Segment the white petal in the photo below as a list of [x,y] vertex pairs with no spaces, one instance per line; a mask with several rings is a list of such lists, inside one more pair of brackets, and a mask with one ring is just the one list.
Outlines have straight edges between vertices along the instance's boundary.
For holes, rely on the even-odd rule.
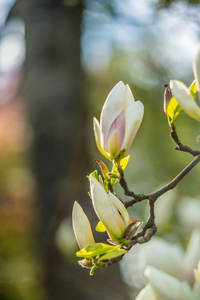
[[103,141],[107,140],[107,136],[110,128],[113,122],[117,117],[123,110],[123,100],[125,87],[124,83],[121,81],[117,84],[116,84],[109,94],[104,104],[101,112],[100,121],[100,125],[103,136]]
[[130,224],[130,220],[129,215],[127,210],[120,200],[113,194],[109,192],[110,201],[112,202],[112,203],[121,214],[125,222],[126,227]]
[[103,155],[107,158],[108,158],[109,160],[110,156],[104,149],[102,145],[102,140],[101,131],[98,120],[94,117],[93,120],[93,129],[95,137],[96,144],[98,149],[102,154]]
[[91,244],[95,243],[91,228],[89,221],[83,210],[79,204],[77,203],[79,202],[75,202],[73,208],[72,216],[72,220],[73,228],[77,242],[80,248],[81,249]]
[[110,236],[113,240],[117,240],[123,236],[124,235],[125,227],[124,223],[120,215],[117,210],[111,202],[108,195],[105,191],[101,184],[92,176],[90,176],[90,190],[93,206],[96,214],[100,220],[101,220]]
[[197,264],[200,258],[200,232],[199,230],[195,230],[192,234],[189,241],[185,255],[183,263],[184,265],[184,270],[186,275],[186,279],[191,280],[195,279],[194,278],[194,273],[193,269],[197,267]]
[[197,86],[198,91],[200,91],[200,47],[199,47],[195,56],[193,64],[193,68],[194,76],[196,80]]
[[196,199],[191,197],[181,197],[181,201],[178,207],[177,215],[178,219],[180,222],[180,226],[185,226],[189,232],[191,232],[196,228],[200,228],[200,202],[198,198],[198,196]]
[[167,274],[152,267],[147,267],[145,271],[145,278],[146,276],[148,282],[152,285],[153,289],[158,296],[163,297],[165,298],[163,299],[190,300],[192,299],[192,292],[187,282],[182,282],[175,278]]
[[177,100],[184,111],[191,117],[199,121],[200,121],[200,108],[196,103],[186,85],[185,86],[182,82],[175,80],[171,80],[170,83],[170,87],[173,95]]
[[178,245],[169,243],[163,239],[156,237],[152,239],[151,243],[146,243],[143,247],[143,251],[146,262],[146,264],[152,266],[177,278],[182,279],[183,277],[183,252],[182,248]]
[[141,290],[137,297],[136,296],[135,300],[159,300],[153,290],[152,286],[149,283],[145,288]]
[[123,104],[124,102],[124,107],[126,108],[134,102],[135,102],[135,100],[131,90],[128,84],[126,84],[124,92],[124,100]]
[[123,143],[121,148],[122,150],[125,149],[126,153],[130,147],[141,124],[143,117],[144,112],[144,108],[143,104],[139,101],[137,101],[133,103],[127,108],[125,118],[125,135]]
[[199,300],[200,298],[200,280],[199,280],[195,282],[193,289],[193,295],[194,293],[192,300]]

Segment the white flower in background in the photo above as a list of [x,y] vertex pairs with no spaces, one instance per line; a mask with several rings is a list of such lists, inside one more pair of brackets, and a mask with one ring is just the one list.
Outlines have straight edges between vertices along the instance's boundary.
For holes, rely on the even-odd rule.
[[200,295],[195,287],[195,285],[193,292],[189,285],[189,283],[185,281],[181,281],[176,278],[165,273],[153,267],[147,267],[145,271],[145,275],[147,282],[147,286],[140,292],[136,298],[136,300],[145,300],[149,299],[156,300],[198,300]]
[[130,225],[130,221],[129,215],[127,210],[118,198],[110,192],[107,194],[105,190],[101,184],[92,176],[90,176],[90,190],[93,206],[96,214],[105,227],[109,236],[114,242],[121,243],[125,233],[126,228]]
[[197,269],[194,269],[195,281],[200,281],[200,262],[199,260],[197,267]]
[[187,231],[185,232],[191,232],[196,228],[200,228],[200,202],[198,196],[197,198],[193,198],[188,196],[183,196],[185,197],[181,197],[181,200],[177,207],[177,216],[179,221],[181,225],[185,227]]
[[95,243],[91,228],[89,221],[83,210],[79,204],[77,203],[79,202],[75,202],[73,208],[72,217],[72,221],[74,233],[78,244],[80,249],[81,249],[88,246],[88,245],[93,244]]
[[146,287],[141,290],[141,291],[135,299],[140,300],[158,300],[157,296],[152,287],[150,284],[147,284]]
[[[164,194],[160,197],[158,203],[156,203],[155,209],[156,221],[157,227],[161,229],[165,229],[167,225],[173,226],[171,219],[175,213],[176,215],[176,221],[183,226],[184,230],[186,234],[191,234],[195,229],[200,228],[200,219],[199,214],[200,210],[200,206],[199,195],[195,198],[188,196],[183,196],[178,193],[176,188],[171,190]],[[170,235],[176,235],[175,231],[170,233]],[[163,187],[166,184],[162,184]],[[177,202],[178,198],[180,201]]]
[[125,84],[121,81],[117,84],[116,84],[109,94],[103,106],[101,113],[100,120],[100,124],[96,118],[93,119],[93,126],[96,143],[99,150],[105,157],[111,160],[120,152],[118,151],[124,151],[124,156],[130,147],[143,119],[144,108],[142,103],[139,101],[135,101],[132,93],[128,85],[123,85]]
[[[124,279],[130,286],[134,286],[139,289],[143,288],[145,285],[145,281],[144,272],[147,266],[151,266],[166,274],[171,277],[181,282],[186,281],[188,286],[194,284],[194,270],[197,266],[197,264],[200,259],[200,231],[196,230],[191,236],[185,252],[181,246],[167,242],[161,238],[155,237],[148,243],[141,246],[139,245],[134,246],[124,258],[120,265],[122,273]],[[168,299],[176,299],[172,297],[173,298],[165,298]],[[151,299],[147,297],[146,299]]]
[[66,217],[61,223],[58,228],[56,234],[55,241],[58,248],[64,255],[68,255],[70,257],[76,251],[77,247],[77,243],[75,238],[74,233],[72,226],[72,221],[71,217]]
[[153,267],[147,267],[145,271],[145,275],[147,283],[147,286],[140,292],[136,298],[136,300],[162,300],[160,299],[167,300],[200,300],[200,262],[199,260],[197,268],[193,270],[195,277],[195,281],[191,287],[187,281],[182,281],[159,270]]
[[[181,82],[177,80],[171,80],[169,85],[171,89],[171,91],[174,97],[175,97],[179,104],[186,113],[191,117],[197,120],[198,121],[200,121],[200,107],[195,101],[191,92],[184,83]],[[198,48],[198,50],[195,56],[193,64],[193,70],[196,83],[197,90],[200,98],[200,48]]]

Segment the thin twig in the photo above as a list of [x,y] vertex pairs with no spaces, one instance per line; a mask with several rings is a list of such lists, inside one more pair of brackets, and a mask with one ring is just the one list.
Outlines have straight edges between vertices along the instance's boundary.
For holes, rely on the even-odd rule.
[[171,125],[171,131],[170,135],[171,137],[177,145],[177,147],[173,148],[176,150],[190,153],[191,155],[196,156],[200,154],[200,150],[191,149],[191,148],[186,145],[182,144],[180,141],[176,131],[176,128],[173,122]]
[[[122,201],[126,208],[133,205],[138,202],[148,199],[149,209],[149,217],[146,223],[141,231],[131,239],[129,246],[126,247],[126,250],[130,250],[132,247],[138,243],[140,244],[148,242],[157,232],[157,228],[155,222],[155,216],[154,205],[157,199],[162,195],[168,191],[172,189],[184,178],[186,174],[196,166],[200,161],[200,150],[194,150],[186,146],[181,143],[176,132],[175,126],[172,126],[171,136],[178,146],[175,149],[182,151],[187,152],[194,156],[198,156],[189,164],[170,182],[158,190],[150,194],[136,194],[132,191],[130,191],[126,182],[123,171],[120,165],[118,166],[118,170],[120,174],[120,178],[119,182],[124,190],[125,195],[126,195],[134,198],[130,200],[125,200],[119,199]],[[123,255],[116,258],[102,262],[102,267],[107,267],[121,260],[124,255]],[[109,186],[109,188],[112,193],[112,190]]]
[[124,200],[120,199],[123,203],[126,208],[133,205],[134,204],[143,200],[148,199],[148,195],[142,194],[136,194],[132,191],[130,191],[127,184],[125,179],[123,170],[122,169],[120,165],[118,169],[118,170],[120,174],[120,178],[119,182],[121,186],[124,190],[124,194],[127,196],[133,197],[133,199],[131,200]]
[[142,194],[138,194],[138,195],[133,192],[129,191],[127,184],[125,180],[123,170],[119,167],[119,172],[121,177],[120,179],[120,183],[123,188],[126,195],[130,195],[134,197],[133,199],[124,201],[123,202],[126,208],[132,205],[145,199],[148,199],[149,207],[149,217],[146,223],[143,228],[137,235],[133,237],[130,244],[127,249],[129,250],[133,246],[138,243],[144,243],[148,242],[157,231],[157,228],[155,222],[154,204],[157,199],[162,195],[168,191],[174,188],[195,165],[200,162],[200,155],[199,155],[188,165],[170,182],[163,187],[156,191],[150,194],[146,195]]
[[180,172],[171,182],[167,184],[163,187],[155,192],[149,194],[148,199],[153,199],[155,200],[162,195],[168,191],[174,188],[186,174],[196,166],[196,164],[200,162],[200,155],[198,155],[195,159]]
[[128,248],[129,249],[138,243],[140,244],[148,242],[152,237],[152,236],[156,234],[157,230],[157,228],[155,222],[155,218],[154,205],[155,201],[153,200],[149,200],[149,217],[145,225],[141,231],[136,235],[132,238],[131,242]]
[[122,201],[126,208],[127,208],[133,205],[138,202],[145,200],[145,199],[154,200],[154,201],[163,194],[170,190],[174,188],[187,173],[200,161],[200,155],[198,155],[195,159],[180,172],[173,180],[160,189],[150,194],[136,194],[128,189],[128,187],[126,182],[124,178],[124,174],[122,170],[120,170],[120,175],[123,179],[123,181],[119,180],[120,184],[124,190],[125,195],[131,196],[134,198],[130,200],[124,200]]

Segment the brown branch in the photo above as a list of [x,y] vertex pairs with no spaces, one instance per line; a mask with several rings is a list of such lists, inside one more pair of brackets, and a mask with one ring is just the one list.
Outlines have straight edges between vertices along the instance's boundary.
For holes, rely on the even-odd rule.
[[200,162],[200,155],[199,155],[188,165],[170,182],[163,187],[156,191],[152,193],[147,195],[141,194],[136,194],[128,189],[127,183],[126,182],[124,176],[123,170],[119,167],[119,172],[121,177],[120,180],[120,184],[123,188],[126,195],[129,195],[135,197],[131,200],[124,200],[122,201],[126,208],[133,205],[134,204],[143,200],[148,199],[149,207],[149,217],[146,223],[143,228],[137,235],[133,237],[130,244],[127,249],[128,250],[136,244],[139,243],[144,243],[148,242],[157,231],[157,228],[155,222],[154,204],[157,199],[162,195],[168,191],[174,188],[185,176],[189,171],[193,169],[196,164]]
[[101,268],[104,268],[116,263],[117,263],[122,259],[125,254],[122,255],[112,259],[105,260],[101,262]]
[[191,148],[181,143],[177,134],[176,129],[174,123],[172,123],[171,126],[171,131],[170,135],[171,137],[177,145],[177,147],[173,148],[176,150],[190,153],[191,155],[196,156],[200,154],[200,150],[191,149]]
[[145,225],[141,231],[136,235],[132,238],[131,242],[128,248],[129,249],[138,243],[140,244],[148,242],[152,237],[152,236],[156,234],[157,230],[157,228],[155,222],[155,218],[154,205],[155,201],[153,200],[149,200],[149,217]]
[[107,185],[109,191],[112,193],[114,193],[114,190],[112,185],[109,181]]
[[187,173],[200,161],[200,155],[198,155],[195,159],[180,172],[173,180],[160,189],[150,194],[136,194],[128,189],[127,183],[126,182],[124,178],[124,172],[121,170],[119,170],[120,175],[121,177],[119,182],[122,187],[124,190],[125,195],[134,197],[130,200],[121,200],[125,206],[127,208],[133,205],[138,202],[142,201],[146,199],[152,200],[154,201],[163,194],[170,190],[174,188]]
[[200,155],[198,155],[195,159],[180,172],[171,182],[167,184],[163,187],[155,192],[149,194],[148,199],[154,199],[155,202],[156,200],[156,199],[168,191],[174,188],[185,176],[189,171],[193,169],[196,164],[200,162]]
[[[160,189],[148,195],[138,195],[133,192],[129,191],[128,188],[127,184],[124,178],[123,170],[119,170],[120,174],[122,174],[122,178],[121,183],[122,187],[124,186],[128,192],[128,194],[133,196],[133,195],[138,199],[133,199],[129,201],[123,201],[124,204],[127,208],[137,202],[141,201],[145,199],[148,199],[149,207],[149,217],[146,223],[141,231],[131,239],[130,243],[128,247],[126,247],[126,250],[130,250],[132,247],[138,243],[140,244],[148,242],[156,233],[157,232],[157,228],[155,222],[155,217],[154,206],[155,202],[158,198],[159,197],[168,191],[174,188],[187,173],[200,161],[200,155],[199,155],[187,166],[169,183]],[[103,261],[102,264],[102,268],[107,267],[113,264],[118,262],[122,259],[124,255],[123,255],[116,258],[109,260]]]
[[[120,178],[119,182],[121,186],[124,190],[124,194],[134,198],[130,200],[125,200],[119,199],[122,201],[126,208],[146,199],[148,200],[149,208],[149,217],[146,223],[141,231],[137,235],[133,236],[130,242],[129,246],[125,247],[126,250],[130,250],[133,246],[139,243],[140,244],[148,242],[157,232],[157,228],[155,222],[155,216],[154,205],[157,199],[162,195],[168,191],[172,189],[184,178],[186,174],[196,166],[200,161],[200,150],[194,150],[186,146],[181,143],[176,132],[175,126],[172,126],[171,136],[178,146],[175,149],[182,151],[187,152],[194,156],[198,156],[189,164],[170,182],[158,190],[150,194],[136,194],[132,191],[129,190],[127,183],[124,176],[124,173],[120,165],[118,166],[118,170],[120,174]],[[113,264],[118,262],[122,259],[124,255],[123,255],[116,258],[102,262],[102,267],[107,267]],[[111,187],[109,187],[109,191],[113,192]]]
[[136,203],[146,199],[148,199],[148,195],[142,194],[136,194],[132,191],[129,190],[127,183],[125,179],[123,170],[122,169],[120,165],[118,168],[118,170],[120,174],[120,178],[119,182],[121,186],[124,190],[124,194],[127,196],[133,197],[133,199],[131,200],[124,200],[120,199],[123,203],[126,208],[130,207],[131,206]]

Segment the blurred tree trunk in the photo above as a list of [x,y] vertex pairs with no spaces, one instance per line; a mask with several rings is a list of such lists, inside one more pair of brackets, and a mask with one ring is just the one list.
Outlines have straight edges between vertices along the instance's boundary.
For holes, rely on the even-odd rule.
[[[80,180],[81,176],[85,177],[87,173],[84,162],[87,156],[83,127],[84,113],[84,103],[81,89],[82,83],[82,72],[80,62],[80,37],[81,33],[82,5],[68,6],[57,0],[25,0],[27,54],[25,84],[28,101],[29,114],[34,132],[34,139],[32,151],[33,165],[36,179],[39,216],[39,239],[44,267],[44,284],[48,300],[83,299],[91,300],[98,299],[125,299],[123,290],[119,278],[118,267],[114,266],[107,272],[97,271],[95,276],[89,278],[88,271],[63,260],[55,245],[55,234],[57,226],[62,218],[67,215],[71,215],[72,204],[83,192],[83,184]],[[75,177],[72,169],[75,165],[78,173]],[[61,202],[62,197],[65,201]],[[69,184],[65,185],[67,180]]]

